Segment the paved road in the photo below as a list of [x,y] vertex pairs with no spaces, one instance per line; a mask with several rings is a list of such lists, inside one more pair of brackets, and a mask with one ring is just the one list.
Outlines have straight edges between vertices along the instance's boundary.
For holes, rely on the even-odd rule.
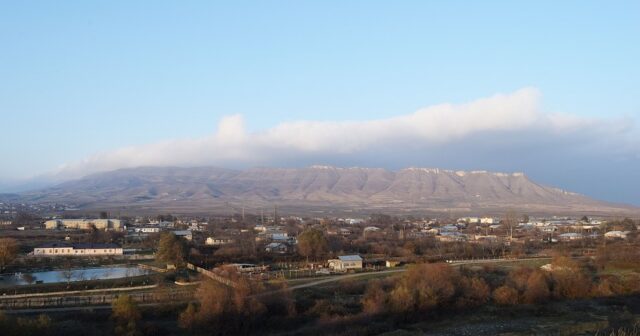
[[401,268],[399,269],[387,270],[383,271],[373,272],[358,273],[329,277],[319,280],[303,284],[288,287],[288,290],[292,290],[316,286],[327,283],[339,281],[346,279],[360,277],[375,274],[375,275],[382,274],[398,273],[403,272],[407,269],[405,268]]
[[[390,270],[375,272],[358,273],[324,278],[319,280],[298,285],[294,285],[282,290],[273,291],[261,294],[258,296],[270,295],[280,293],[289,290],[293,290],[312,287],[328,283],[339,281],[346,279],[360,277],[375,274],[383,274],[398,273],[406,271],[408,268],[399,268]],[[552,258],[525,258],[521,259],[486,259],[451,261],[449,264],[453,266],[458,266],[478,264],[497,263],[502,263],[526,261],[539,260],[549,260]]]
[[551,257],[537,257],[533,258],[510,259],[483,259],[469,260],[451,261],[450,264],[455,265],[460,265],[479,264],[492,263],[515,262],[541,260],[551,260]]

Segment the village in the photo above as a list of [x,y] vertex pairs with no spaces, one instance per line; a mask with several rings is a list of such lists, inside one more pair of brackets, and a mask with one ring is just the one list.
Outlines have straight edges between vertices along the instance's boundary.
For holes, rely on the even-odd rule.
[[[637,220],[580,216],[530,216],[509,212],[499,216],[476,216],[429,218],[405,217],[381,214],[358,217],[311,217],[281,215],[275,207],[271,215],[242,213],[224,216],[179,216],[168,214],[145,216],[112,216],[106,211],[85,214],[27,215],[4,215],[0,228],[2,257],[0,261],[0,309],[13,314],[31,314],[60,312],[57,319],[75,319],[73,312],[111,308],[126,298],[133,306],[163,307],[169,315],[148,321],[157,325],[167,318],[172,321],[165,326],[168,333],[179,333],[186,328],[201,328],[212,323],[202,315],[209,305],[234,295],[251,304],[263,305],[269,312],[256,318],[279,316],[284,306],[297,312],[292,321],[310,321],[349,314],[351,323],[365,323],[373,313],[396,319],[397,312],[417,312],[424,308],[414,307],[396,308],[393,286],[401,286],[411,278],[410,290],[417,290],[422,286],[437,286],[442,281],[456,287],[455,296],[473,303],[467,307],[475,307],[490,303],[499,307],[559,298],[574,298],[611,293],[636,293],[635,278],[620,278],[618,287],[607,287],[609,264],[628,269],[620,260],[634,260],[637,249]],[[543,277],[548,293],[527,293],[528,288],[509,284],[518,272],[526,272],[528,278]],[[223,329],[235,334],[246,317],[232,313],[233,319]],[[587,271],[593,272],[594,281],[580,275]],[[569,280],[561,278],[575,273],[578,278]],[[388,290],[374,294],[380,284]],[[516,296],[511,286],[525,291]],[[394,324],[381,323],[382,331]],[[456,306],[451,296],[446,306]],[[282,326],[269,326],[274,332]],[[279,318],[291,320],[289,314]],[[183,314],[195,314],[188,319]]]
[[[122,260],[154,259],[161,234],[170,234],[182,240],[187,250],[184,258],[210,269],[229,264],[245,265],[239,271],[249,273],[267,269],[274,270],[286,268],[292,274],[305,270],[316,270],[305,274],[318,275],[365,269],[376,269],[427,260],[436,261],[483,258],[507,258],[547,256],[549,248],[558,244],[569,246],[585,254],[592,252],[594,247],[606,240],[624,240],[637,231],[635,222],[597,218],[547,217],[532,218],[528,216],[508,213],[501,217],[490,216],[450,218],[403,218],[380,214],[374,214],[367,218],[305,218],[293,216],[277,216],[277,209],[272,216],[246,216],[239,214],[234,216],[204,218],[163,215],[147,217],[107,218],[106,213],[101,213],[103,218],[53,218],[31,219],[30,224],[18,226],[7,218],[0,223],[4,232],[21,231],[16,237],[24,258],[53,257],[82,257],[119,256]],[[299,242],[303,232],[319,233],[316,243],[317,247],[309,248],[307,241]],[[354,259],[355,263],[345,262]]]

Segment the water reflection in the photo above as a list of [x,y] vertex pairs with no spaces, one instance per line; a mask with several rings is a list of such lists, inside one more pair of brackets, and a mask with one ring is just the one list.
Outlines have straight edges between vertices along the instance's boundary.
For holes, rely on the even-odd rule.
[[125,278],[149,274],[149,270],[143,269],[137,266],[113,266],[111,267],[102,267],[78,269],[61,270],[26,273],[6,274],[0,278],[0,287],[7,287],[19,285],[26,285],[38,283],[56,283],[73,282],[91,280],[99,280]]

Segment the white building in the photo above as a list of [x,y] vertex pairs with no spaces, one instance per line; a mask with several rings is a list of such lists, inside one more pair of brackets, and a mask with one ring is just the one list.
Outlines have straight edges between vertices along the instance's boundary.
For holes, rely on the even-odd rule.
[[339,256],[338,259],[332,259],[328,260],[329,268],[338,271],[345,271],[353,269],[363,269],[363,259],[358,255],[348,255],[346,256]]
[[143,226],[141,227],[135,227],[133,228],[133,232],[138,233],[158,233],[162,231],[162,228],[158,226]]
[[93,225],[96,229],[105,230],[112,230],[119,231],[123,230],[124,226],[122,221],[118,219],[56,219],[52,220],[45,221],[45,229],[74,229],[89,230]]
[[222,238],[208,237],[205,241],[205,245],[214,246],[218,246],[230,244],[235,243],[235,240],[230,238]]
[[480,218],[480,223],[483,224],[497,224],[501,221],[499,219],[490,217],[484,217]]
[[56,243],[50,243],[34,248],[33,255],[42,256],[100,256],[123,255],[123,249],[115,244],[78,244]]

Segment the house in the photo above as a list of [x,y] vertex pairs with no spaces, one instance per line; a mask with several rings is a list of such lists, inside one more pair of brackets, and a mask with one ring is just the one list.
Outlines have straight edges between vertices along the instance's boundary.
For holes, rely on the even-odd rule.
[[189,230],[175,230],[171,232],[175,235],[175,236],[184,238],[189,241],[191,241],[193,238],[193,232]]
[[45,229],[71,229],[88,230],[94,227],[100,230],[111,230],[120,231],[124,229],[124,225],[122,221],[118,219],[53,219],[45,222]]
[[336,271],[343,271],[359,269],[363,269],[363,259],[358,255],[347,255],[345,256],[339,256],[338,259],[332,259],[328,260],[329,268],[330,268]]
[[483,224],[496,224],[500,222],[500,220],[496,218],[488,217],[483,217],[481,218],[480,219],[480,223]]
[[288,244],[279,242],[273,242],[265,246],[265,252],[270,253],[279,253],[284,254],[282,253],[287,253],[291,250]]
[[339,234],[343,236],[348,236],[354,234],[353,230],[348,228],[340,228],[338,231]]
[[33,255],[42,256],[102,256],[123,255],[123,249],[115,244],[93,244],[89,243],[81,244],[55,243],[50,243],[34,248]]
[[205,245],[214,246],[218,246],[230,244],[235,243],[235,240],[231,238],[220,238],[208,237],[205,242]]

